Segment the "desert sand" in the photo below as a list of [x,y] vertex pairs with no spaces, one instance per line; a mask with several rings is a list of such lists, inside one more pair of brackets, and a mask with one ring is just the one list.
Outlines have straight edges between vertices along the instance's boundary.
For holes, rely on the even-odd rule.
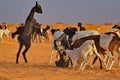
[[[11,39],[11,36],[9,40],[3,40],[2,44],[0,44],[0,80],[120,80],[120,68],[117,67],[117,62],[118,62],[117,58],[117,54],[115,54],[115,62],[112,68],[109,72],[106,72],[105,67],[104,67],[101,71],[99,67],[99,62],[97,61],[92,69],[89,67],[90,63],[90,61],[87,67],[82,71],[80,71],[77,67],[74,71],[71,67],[71,66],[67,68],[60,68],[55,66],[55,56],[56,52],[54,49],[54,53],[51,67],[49,67],[49,59],[51,48],[51,39],[48,41],[41,43],[40,42],[34,43],[32,42],[31,48],[29,50],[26,54],[28,61],[28,63],[26,63],[24,62],[22,54],[20,54],[19,63],[20,64],[16,64],[15,62],[16,54],[18,50],[19,46],[18,41],[14,40],[16,39]],[[91,24],[87,25],[88,24],[84,25],[87,29],[94,29],[98,30],[102,33],[109,31],[113,25],[93,25]],[[15,31],[16,25],[8,25],[11,32],[11,33]],[[63,25],[60,24],[56,26],[54,25],[50,25],[53,26],[55,28],[64,29]],[[76,25],[72,25],[70,26],[76,27]],[[69,27],[68,25],[65,26]],[[100,29],[97,28],[99,27]]]

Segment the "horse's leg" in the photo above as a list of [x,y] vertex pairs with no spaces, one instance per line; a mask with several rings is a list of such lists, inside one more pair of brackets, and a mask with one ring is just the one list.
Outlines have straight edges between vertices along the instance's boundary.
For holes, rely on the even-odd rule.
[[26,46],[25,44],[25,49],[22,54],[26,63],[27,63],[26,53],[29,49],[31,45],[32,44],[27,44]]
[[96,55],[94,59],[91,67],[93,67],[94,64],[99,57],[100,69],[104,68],[102,66],[102,61],[105,66],[106,66],[106,65],[99,53],[101,52],[98,53],[96,47],[94,47],[94,52]]
[[41,42],[40,36],[41,37],[40,33],[38,33],[39,42]]
[[118,54],[118,67],[120,67],[120,54]]
[[49,39],[49,35],[46,31],[45,38],[48,42],[50,38]]
[[93,66],[98,58],[96,55],[95,58],[94,58],[92,63],[91,68],[93,68]]
[[[96,56],[93,61],[92,66],[92,68],[98,58],[98,56]],[[99,57],[100,69],[102,69],[103,68],[101,59]]]
[[[94,57],[91,67],[92,69],[94,65],[98,58],[98,56],[95,56],[95,59]],[[99,58],[100,68],[100,69],[104,68],[102,66],[102,62]]]
[[103,64],[106,68],[106,63],[99,54],[98,58],[99,57],[100,69],[104,68],[103,67],[102,64],[103,62]]
[[100,69],[103,69],[102,63],[101,59],[99,59],[100,67]]
[[119,47],[117,51],[118,55],[118,67],[120,67],[120,49]]
[[108,62],[109,56],[105,54],[104,56],[104,60],[103,60],[106,65],[106,68],[108,66]]
[[55,45],[54,41],[56,40],[52,40],[52,46],[50,55],[49,62],[49,66],[51,66],[52,59],[53,51],[55,49]]
[[32,32],[31,37],[32,42],[34,42],[33,38],[34,36],[34,32],[33,34]]
[[[97,60],[98,58],[96,55],[95,58],[94,58],[92,63],[91,68],[93,68],[93,66]],[[104,68],[102,66],[102,62],[99,58],[100,65],[100,69]]]
[[[60,54],[61,55],[60,51],[58,49],[56,56],[56,60],[60,59],[61,58]],[[60,56],[60,57],[59,58],[59,56]]]
[[36,33],[34,32],[32,35],[32,42],[35,42]]
[[24,45],[20,43],[19,49],[17,53],[16,62],[18,65],[18,61],[20,53],[20,52],[23,46]]
[[73,69],[75,69],[77,62],[77,60],[73,60],[73,66],[72,64]]
[[71,58],[69,56],[69,61],[71,64],[72,66],[73,64]]
[[34,33],[33,36],[33,42],[35,42],[36,33]]
[[81,71],[84,64],[84,61],[82,61],[79,68]]
[[86,66],[88,62],[87,58],[84,56],[83,58],[84,60],[82,64],[81,62],[82,66],[81,64],[80,68],[82,72]]
[[49,66],[51,66],[52,58],[53,53],[53,49],[52,48],[50,55]]
[[108,51],[110,58],[110,64],[108,68],[108,65],[106,71],[109,71],[111,68],[114,62],[114,57],[112,53],[112,51],[109,51],[108,49]]
[[37,42],[37,32],[35,36],[36,44]]

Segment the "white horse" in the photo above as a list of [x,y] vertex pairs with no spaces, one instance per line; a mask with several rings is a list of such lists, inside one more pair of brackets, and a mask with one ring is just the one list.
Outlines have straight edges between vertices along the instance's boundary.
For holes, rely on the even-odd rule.
[[0,45],[2,43],[3,35],[4,33],[2,29],[0,29]]
[[10,31],[6,28],[4,29],[0,29],[0,45],[2,43],[2,39],[5,38],[5,39],[9,39],[9,35]]
[[75,33],[77,34],[73,35],[72,39],[72,43],[74,43],[75,40],[85,37],[93,35],[100,35],[100,32],[99,32],[95,30],[87,30],[83,31],[79,31]]
[[[62,54],[64,51],[68,57],[70,57],[73,61],[73,68],[75,68],[77,62],[80,66],[80,70],[83,70],[84,69],[88,62],[88,57],[92,55],[99,57],[99,58],[103,63],[103,59],[102,58],[98,52],[96,47],[95,44],[94,40],[88,40],[86,41],[79,47],[73,50],[69,49],[64,50],[64,48],[63,47],[59,47],[59,48]],[[80,64],[81,62],[81,66]]]
[[5,35],[5,39],[9,39],[9,34],[10,32],[7,28],[3,30],[3,35]]
[[[57,51],[57,47],[60,45],[62,44],[60,43],[59,43],[64,37],[65,39],[63,40],[68,40],[68,36],[62,31],[57,29],[58,30],[54,29],[51,29],[52,37],[52,46],[50,55],[49,66],[51,65],[52,60],[53,50],[56,49]],[[58,53],[56,57],[58,58]]]

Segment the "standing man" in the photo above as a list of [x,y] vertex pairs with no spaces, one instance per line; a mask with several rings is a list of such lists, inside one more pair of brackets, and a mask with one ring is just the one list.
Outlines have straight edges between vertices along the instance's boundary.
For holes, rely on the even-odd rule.
[[82,26],[82,23],[79,22],[77,26],[79,27],[79,31],[87,30],[85,28],[85,27]]

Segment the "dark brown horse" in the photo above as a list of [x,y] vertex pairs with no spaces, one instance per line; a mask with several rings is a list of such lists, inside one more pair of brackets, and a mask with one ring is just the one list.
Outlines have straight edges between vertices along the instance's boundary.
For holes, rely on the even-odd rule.
[[18,52],[17,51],[16,62],[18,65],[18,61],[21,50],[23,47],[24,45],[25,47],[25,49],[22,53],[23,56],[26,63],[27,63],[26,53],[29,49],[31,45],[31,34],[33,30],[34,24],[35,26],[36,20],[35,21],[34,16],[35,12],[40,13],[42,13],[42,10],[40,5],[36,2],[36,5],[32,8],[30,13],[27,18],[25,22],[25,28],[23,32],[23,33],[18,36],[19,46],[20,44]]

